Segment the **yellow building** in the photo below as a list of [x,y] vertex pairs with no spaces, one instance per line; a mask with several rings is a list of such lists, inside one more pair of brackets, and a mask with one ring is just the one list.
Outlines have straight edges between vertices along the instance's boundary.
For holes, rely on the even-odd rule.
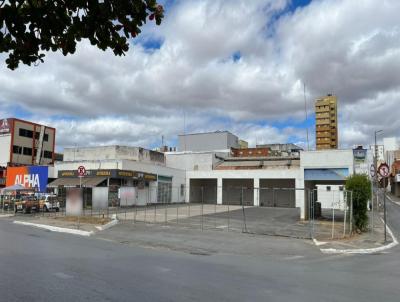
[[315,104],[316,126],[316,150],[331,149],[338,149],[338,136],[337,103],[337,97],[333,95],[329,94],[327,96],[317,99]]

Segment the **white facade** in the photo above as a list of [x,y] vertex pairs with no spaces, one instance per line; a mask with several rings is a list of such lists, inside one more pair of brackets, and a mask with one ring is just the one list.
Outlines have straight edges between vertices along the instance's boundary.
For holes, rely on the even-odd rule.
[[225,157],[229,155],[230,149],[225,151],[213,152],[177,152],[165,153],[166,159],[166,166],[178,169],[182,169],[188,171],[209,171],[213,169],[215,164],[221,161]]
[[317,189],[317,201],[321,204],[321,208],[324,209],[332,209],[345,210],[346,204],[345,205],[344,191],[340,189],[343,186],[335,185],[316,185]]
[[[172,179],[172,183],[171,202],[185,202],[185,196],[181,194],[181,186],[185,184],[186,175],[184,170],[181,170],[145,162],[140,162],[129,160],[116,160],[110,159],[108,160],[91,160],[81,161],[57,162],[55,163],[53,175],[57,175],[58,171],[69,170],[67,171],[75,170],[80,166],[84,166],[86,170],[114,169],[121,170],[139,171],[145,173],[157,174],[159,176],[168,177]],[[150,182],[148,187],[137,190],[138,201],[143,203],[144,199],[151,202],[155,202],[158,183],[156,182]]]
[[10,162],[10,156],[11,138],[11,134],[7,134],[1,135],[0,133],[0,166],[7,166],[7,163]]
[[399,150],[399,146],[400,147],[398,139],[395,137],[386,137],[388,138],[383,138],[383,144],[385,153],[387,151],[394,151]]

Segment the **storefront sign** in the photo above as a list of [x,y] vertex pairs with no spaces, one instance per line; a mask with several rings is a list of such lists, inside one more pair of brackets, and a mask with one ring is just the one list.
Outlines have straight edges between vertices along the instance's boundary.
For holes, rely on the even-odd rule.
[[22,185],[26,188],[30,188],[35,189],[39,192],[46,192],[46,189],[48,181],[48,166],[27,166],[23,167],[7,167],[6,187],[11,186],[18,184]]
[[[133,171],[125,170],[109,169],[101,169],[99,170],[86,170],[84,177],[97,177],[120,178],[134,178],[143,179],[147,181],[155,181],[158,179],[156,174],[145,173]],[[79,177],[78,171],[74,170],[63,170],[58,172],[58,178],[73,177]]]
[[11,121],[8,119],[4,119],[0,120],[0,134],[6,134],[10,133],[11,129]]
[[356,163],[364,163],[366,161],[367,153],[367,149],[357,148],[358,149],[353,149],[353,155],[355,164]]

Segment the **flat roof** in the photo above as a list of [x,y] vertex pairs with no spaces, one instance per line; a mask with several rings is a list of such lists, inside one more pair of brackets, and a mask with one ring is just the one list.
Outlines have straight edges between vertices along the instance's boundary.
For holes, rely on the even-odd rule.
[[224,133],[228,133],[233,135],[235,136],[237,135],[235,135],[229,131],[225,130],[221,131],[222,130],[218,130],[216,131],[204,132],[194,133],[182,134],[178,134],[178,136],[182,136],[197,135],[215,134]]

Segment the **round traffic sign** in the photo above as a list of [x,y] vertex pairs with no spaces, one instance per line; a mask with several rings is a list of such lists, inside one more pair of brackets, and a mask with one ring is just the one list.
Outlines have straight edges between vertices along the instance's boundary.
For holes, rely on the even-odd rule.
[[382,163],[379,167],[378,169],[378,173],[384,178],[388,177],[390,172],[390,168],[389,167],[386,163]]
[[84,166],[79,166],[77,170],[79,176],[84,176],[86,174],[86,170]]

